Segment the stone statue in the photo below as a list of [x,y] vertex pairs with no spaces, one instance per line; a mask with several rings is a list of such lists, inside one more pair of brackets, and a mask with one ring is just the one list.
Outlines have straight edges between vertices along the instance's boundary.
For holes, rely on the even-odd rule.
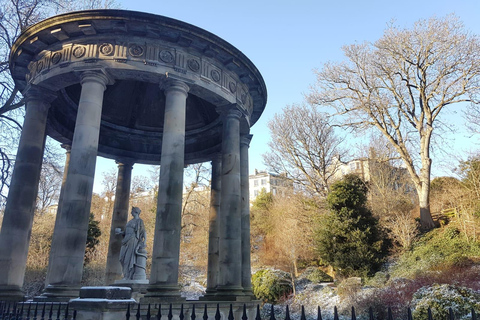
[[131,213],[133,217],[126,225],[124,232],[119,228],[115,229],[117,234],[123,234],[122,247],[121,247],[119,260],[122,265],[124,280],[146,280],[146,274],[145,272],[147,255],[145,250],[146,244],[146,233],[143,220],[139,217],[141,210],[137,207],[132,207]]

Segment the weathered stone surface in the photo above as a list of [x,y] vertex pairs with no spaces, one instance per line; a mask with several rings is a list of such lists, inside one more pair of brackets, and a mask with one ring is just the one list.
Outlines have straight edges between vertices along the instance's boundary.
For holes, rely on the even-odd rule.
[[[7,202],[0,243],[0,291],[20,297],[32,218],[32,207],[43,148],[43,132],[62,143],[71,144],[71,152],[53,237],[45,290],[39,301],[65,301],[79,294],[96,159],[98,155],[129,163],[161,164],[151,276],[146,299],[180,301],[178,273],[183,171],[185,164],[209,161],[217,154],[222,154],[221,201],[211,205],[220,209],[212,236],[215,245],[210,248],[215,259],[211,272],[210,291],[220,295],[218,299],[236,301],[249,284],[242,280],[247,269],[241,262],[249,260],[242,256],[242,238],[247,229],[241,225],[248,221],[241,218],[242,198],[245,192],[240,190],[240,160],[249,170],[240,154],[240,134],[246,134],[262,113],[266,103],[266,86],[258,70],[243,53],[224,40],[204,30],[180,21],[156,15],[119,10],[91,10],[64,14],[50,18],[25,30],[12,47],[10,66],[15,85],[21,90],[32,87],[52,93],[53,99],[38,100],[38,106],[51,105],[48,113],[39,114],[37,121],[26,122],[23,134],[30,136],[40,133],[18,151],[18,169],[11,187],[14,191]],[[112,237],[106,279],[110,282],[118,277],[118,264],[112,263],[118,252],[118,238]],[[82,312],[77,319],[104,319],[98,314],[87,314],[90,298],[73,302]],[[126,303],[121,299],[112,307],[109,299],[94,305],[100,313]],[[112,223],[112,230],[116,229],[129,202],[120,200],[116,208],[120,214]],[[119,182],[121,197],[128,193],[130,177],[123,175],[125,183]],[[21,202],[23,191],[28,195],[28,200]]]
[[107,320],[124,319],[128,306],[132,306],[137,302],[131,298],[131,289],[127,287],[82,287],[80,290],[80,298],[70,300],[70,307],[77,312],[76,320]]
[[84,299],[90,298],[103,299],[115,300],[122,299],[131,299],[131,289],[128,287],[104,286],[106,287],[82,287],[80,290],[79,298]]

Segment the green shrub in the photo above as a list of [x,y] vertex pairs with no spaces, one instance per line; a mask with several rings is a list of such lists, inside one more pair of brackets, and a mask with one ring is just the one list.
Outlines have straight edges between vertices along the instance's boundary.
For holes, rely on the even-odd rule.
[[456,229],[450,226],[443,229],[436,229],[429,232],[415,242],[411,250],[406,252],[400,256],[397,262],[390,272],[393,277],[400,277],[411,278],[429,271],[441,271],[456,266],[468,265],[471,258],[480,256],[480,242],[469,241],[464,237],[462,233],[457,233]]
[[366,284],[372,286],[377,287],[381,287],[385,286],[390,278],[390,276],[388,272],[380,271],[378,272],[376,272],[374,276],[372,278],[366,279]]
[[459,236],[460,235],[460,231],[455,227],[451,226],[447,226],[444,231],[443,234],[443,236],[447,239],[453,239]]
[[292,280],[290,274],[280,270],[263,269],[256,272],[252,277],[252,281],[253,291],[256,297],[264,302],[275,303],[280,299],[289,295],[293,291],[292,284]]
[[314,283],[329,282],[333,282],[333,278],[329,275],[320,269],[315,267],[309,267],[302,273],[301,277],[306,279]]
[[429,287],[421,287],[413,296],[412,302],[413,314],[413,318],[417,320],[428,319],[428,308],[431,308],[433,319],[446,319],[449,313],[449,308],[452,308],[456,319],[470,319],[471,309],[474,308],[476,313],[480,313],[480,293],[468,288],[444,284],[443,285],[435,284]]

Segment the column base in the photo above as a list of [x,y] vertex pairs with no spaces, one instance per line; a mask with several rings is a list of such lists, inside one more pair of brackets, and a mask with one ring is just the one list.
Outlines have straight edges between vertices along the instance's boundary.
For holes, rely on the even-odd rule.
[[141,303],[151,303],[158,300],[172,302],[183,301],[187,300],[181,296],[180,291],[180,286],[176,284],[174,285],[150,284],[147,289],[147,293],[145,295],[141,300]]
[[256,300],[256,298],[253,292],[252,288],[244,288],[244,290],[243,291],[245,296],[248,296],[252,298],[252,300]]
[[246,297],[244,294],[244,290],[243,287],[239,286],[217,286],[216,289],[216,300],[221,301],[251,301],[250,297]]
[[25,299],[25,295],[23,291],[19,286],[13,285],[0,285],[0,301],[24,301]]
[[40,296],[34,297],[33,301],[38,302],[67,302],[71,300],[79,297],[80,293],[80,286],[68,286],[48,285]]
[[217,290],[215,289],[207,288],[205,294],[206,295],[200,296],[199,300],[204,300],[211,301],[215,300],[215,298],[217,294]]

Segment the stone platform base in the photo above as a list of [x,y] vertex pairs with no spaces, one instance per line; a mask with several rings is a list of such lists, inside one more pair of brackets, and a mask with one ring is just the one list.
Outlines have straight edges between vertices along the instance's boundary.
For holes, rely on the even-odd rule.
[[82,287],[80,290],[80,297],[76,299],[72,299],[69,304],[71,309],[77,311],[76,320],[113,320],[124,319],[129,305],[135,305],[136,301],[131,296],[131,289],[127,287],[118,287],[111,286],[107,287]]

